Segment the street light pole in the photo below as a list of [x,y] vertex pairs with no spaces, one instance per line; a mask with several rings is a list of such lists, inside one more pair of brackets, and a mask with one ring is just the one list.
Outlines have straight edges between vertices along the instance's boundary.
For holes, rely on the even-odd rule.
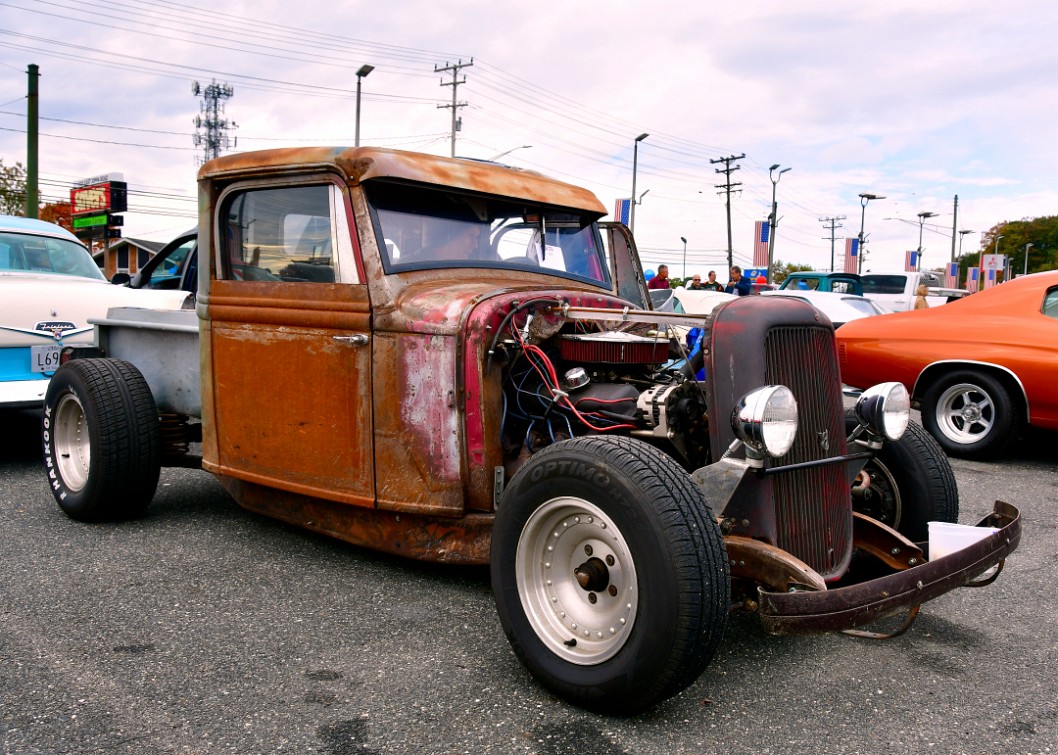
[[769,177],[773,185],[773,191],[772,204],[770,218],[770,228],[767,265],[766,280],[771,283],[772,275],[772,267],[776,228],[777,228],[777,208],[776,193],[777,185],[783,173],[792,169],[789,167],[779,170],[777,174],[774,173],[781,165],[775,164],[769,168]]
[[495,161],[502,157],[512,153],[520,149],[525,149],[532,148],[532,145],[522,145],[506,150],[487,159],[490,161]]
[[925,212],[918,213],[920,228],[920,233],[917,251],[917,264],[916,269],[920,271],[922,268],[922,239],[924,223],[926,219],[936,216],[936,213],[927,211]]
[[861,227],[858,239],[858,254],[859,258],[858,265],[858,273],[862,273],[862,267],[865,254],[865,236],[864,232],[865,212],[866,207],[869,201],[883,199],[886,197],[862,192],[859,196],[861,200]]
[[650,133],[643,133],[635,138],[634,143],[633,178],[632,179],[632,190],[629,229],[634,234],[634,228],[635,210],[637,202],[636,195],[637,162],[638,154],[638,147],[639,143],[648,137]]
[[367,64],[363,64],[356,72],[357,81],[356,90],[355,130],[355,139],[354,146],[360,147],[360,120],[361,106],[361,85],[362,79],[368,75],[374,70],[374,66]]
[[684,285],[686,285],[686,280],[687,274],[686,267],[687,245],[687,239],[684,237],[679,237],[683,243],[683,271]]
[[1024,267],[1023,274],[1026,275],[1028,274],[1028,265],[1029,249],[1035,245],[1030,242],[1025,245],[1025,250]]

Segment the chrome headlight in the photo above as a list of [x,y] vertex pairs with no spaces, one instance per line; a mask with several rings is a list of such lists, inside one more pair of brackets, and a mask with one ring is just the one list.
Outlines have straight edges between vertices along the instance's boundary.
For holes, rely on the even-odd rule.
[[863,392],[856,403],[855,410],[858,421],[874,434],[894,441],[903,436],[910,419],[910,397],[905,387],[900,382],[887,382],[872,387]]
[[762,459],[765,454],[776,458],[787,453],[793,444],[798,429],[797,403],[791,391],[786,386],[778,385],[760,388],[745,395],[738,403],[732,415],[732,426],[736,435],[747,447],[750,453]]

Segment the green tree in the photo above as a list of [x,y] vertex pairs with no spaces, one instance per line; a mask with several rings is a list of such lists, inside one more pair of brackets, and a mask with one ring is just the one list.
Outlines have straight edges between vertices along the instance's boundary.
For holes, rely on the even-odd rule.
[[771,270],[772,274],[772,282],[776,284],[782,283],[790,273],[800,271],[811,271],[815,269],[813,266],[800,263],[787,263],[780,260],[774,260]]
[[25,216],[26,194],[26,178],[25,169],[21,163],[17,162],[12,166],[7,166],[0,158],[0,214]]
[[996,253],[996,240],[999,239],[998,252],[1009,257],[1011,271],[1016,276],[1025,272],[1026,246],[1032,244],[1028,249],[1028,273],[1058,269],[1058,216],[1045,216],[1014,221],[1002,221],[981,235],[980,248],[977,252],[965,254],[960,261],[960,270],[964,277],[967,269],[979,265],[981,254]]

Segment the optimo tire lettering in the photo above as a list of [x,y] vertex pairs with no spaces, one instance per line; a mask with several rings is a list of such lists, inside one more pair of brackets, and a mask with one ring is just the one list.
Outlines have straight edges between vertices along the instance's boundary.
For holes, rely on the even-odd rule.
[[561,460],[557,461],[550,461],[532,470],[529,478],[534,482],[538,482],[546,477],[550,477],[556,474],[570,477],[592,483],[601,487],[608,487],[610,483],[609,475],[605,472],[592,465],[582,462],[576,462],[568,460]]

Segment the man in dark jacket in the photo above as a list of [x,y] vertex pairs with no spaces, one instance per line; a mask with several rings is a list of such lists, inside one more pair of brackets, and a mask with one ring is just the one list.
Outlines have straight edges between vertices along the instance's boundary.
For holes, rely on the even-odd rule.
[[751,284],[750,280],[742,275],[742,269],[738,266],[732,266],[730,270],[730,279],[725,288],[725,292],[744,296],[751,293]]

